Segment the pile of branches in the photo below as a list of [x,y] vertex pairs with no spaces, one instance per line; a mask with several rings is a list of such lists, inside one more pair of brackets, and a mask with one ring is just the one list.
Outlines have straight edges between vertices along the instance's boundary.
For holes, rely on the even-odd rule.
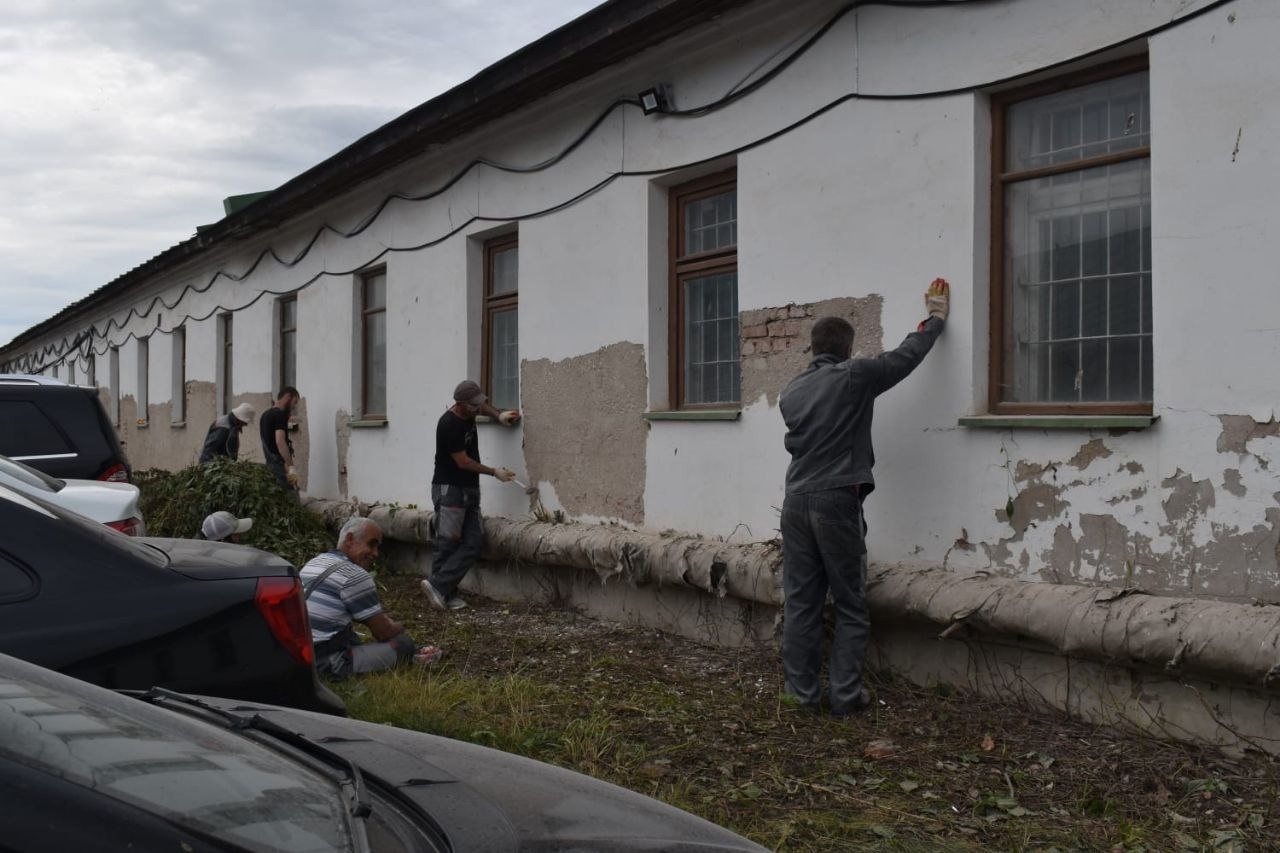
[[240,537],[240,542],[278,555],[299,567],[316,555],[334,547],[335,535],[320,517],[302,507],[279,486],[273,475],[264,465],[223,459],[173,472],[152,469],[135,473],[134,482],[141,490],[141,503],[149,536],[198,539],[203,518],[214,511],[225,510],[240,518],[248,517],[254,520],[252,528]]

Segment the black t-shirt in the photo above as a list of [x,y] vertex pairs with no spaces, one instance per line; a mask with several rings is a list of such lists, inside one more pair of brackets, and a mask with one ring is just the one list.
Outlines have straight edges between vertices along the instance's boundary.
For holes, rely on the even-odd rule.
[[259,419],[260,433],[264,454],[267,459],[282,459],[276,445],[275,434],[276,430],[284,430],[286,438],[286,443],[292,456],[293,445],[288,431],[289,412],[272,405]]
[[437,423],[435,463],[432,483],[436,484],[475,488],[479,486],[479,473],[461,470],[454,461],[451,454],[460,451],[465,451],[467,456],[476,462],[480,461],[475,421],[459,417],[451,410],[446,410]]

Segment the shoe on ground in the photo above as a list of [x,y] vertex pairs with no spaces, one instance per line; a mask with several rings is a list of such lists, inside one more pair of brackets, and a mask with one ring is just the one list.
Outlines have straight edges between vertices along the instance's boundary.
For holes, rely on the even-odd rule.
[[832,707],[830,713],[833,718],[839,719],[843,719],[858,715],[864,712],[872,706],[872,700],[870,695],[864,688],[861,693],[858,699],[849,705],[840,708]]
[[429,580],[423,580],[420,585],[423,591],[427,596],[432,606],[439,610],[445,610],[449,609],[449,604],[444,597],[434,586]]
[[459,610],[468,608],[469,606],[465,600],[458,596],[453,596],[448,599],[446,603],[448,610]]

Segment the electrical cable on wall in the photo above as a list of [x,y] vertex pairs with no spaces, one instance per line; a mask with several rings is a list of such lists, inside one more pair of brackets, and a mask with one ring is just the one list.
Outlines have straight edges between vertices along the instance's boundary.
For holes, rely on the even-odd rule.
[[[247,303],[230,309],[218,304],[201,316],[186,314],[166,331],[159,328],[160,317],[151,332],[169,333],[187,322],[200,322],[218,314],[232,314],[249,309],[265,295],[282,296],[297,294],[325,276],[349,276],[366,269],[391,253],[415,252],[441,244],[478,222],[519,222],[540,218],[572,207],[622,177],[650,177],[684,170],[738,155],[781,138],[847,102],[855,100],[902,101],[931,99],[972,93],[1011,83],[1031,73],[1039,74],[1144,40],[1189,22],[1235,0],[1215,0],[1206,6],[1130,37],[1029,72],[980,83],[944,89],[904,93],[848,92],[789,124],[749,142],[691,162],[651,169],[616,171],[564,201],[530,213],[498,216],[476,214],[438,237],[410,246],[385,248],[349,270],[322,270],[298,286],[278,291],[263,289]],[[99,332],[95,323],[73,337],[28,353],[6,365],[31,372],[33,363],[41,361],[37,370],[63,363],[71,353],[97,356],[138,337],[134,332],[98,351],[93,344],[94,337],[106,338],[114,328],[122,329],[135,318],[145,320],[159,305],[172,312],[189,293],[203,294],[222,277],[238,283],[247,280],[268,256],[287,269],[300,263],[326,231],[347,239],[366,231],[393,200],[423,202],[440,196],[479,165],[514,174],[531,174],[551,168],[577,149],[619,106],[640,106],[637,98],[620,98],[611,103],[564,149],[539,163],[521,167],[477,157],[439,187],[421,195],[389,194],[348,233],[325,222],[292,260],[281,259],[272,246],[262,250],[246,270],[237,274],[218,269],[203,286],[186,285],[170,305],[157,295],[142,312],[132,306],[121,321],[109,317],[106,328]],[[813,47],[848,13],[864,6],[929,7],[966,5],[994,0],[860,0],[842,7],[789,55],[755,81],[744,86],[740,81],[722,97],[699,107],[662,112],[665,117],[690,118],[706,116],[764,87]],[[50,355],[57,360],[43,364]],[[759,70],[757,65],[744,80]]]

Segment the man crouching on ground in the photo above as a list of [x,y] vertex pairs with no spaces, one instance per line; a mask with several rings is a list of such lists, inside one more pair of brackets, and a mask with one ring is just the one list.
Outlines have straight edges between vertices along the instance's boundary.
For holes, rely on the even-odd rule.
[[870,625],[865,598],[867,563],[862,505],[874,487],[871,425],[875,398],[905,378],[925,357],[944,328],[949,309],[949,284],[936,278],[924,295],[928,317],[897,349],[871,358],[851,359],[855,329],[841,317],[822,317],[812,326],[812,365],[786,386],[778,402],[787,428],[785,446],[792,458],[787,471],[781,522],[785,597],[782,654],[786,691],[807,708],[818,710],[821,697],[820,673],[824,638],[822,612],[828,589],[834,600],[834,635],[829,666],[829,711],[838,718],[864,710],[871,701],[861,678]]
[[[431,663],[443,655],[437,647],[429,646],[418,649],[401,624],[390,617],[382,608],[374,581],[368,570],[378,555],[381,542],[381,530],[375,522],[365,517],[352,517],[341,528],[336,549],[313,558],[300,571],[311,629],[317,671],[323,676],[334,678],[385,670],[412,659],[423,664]],[[363,644],[353,629],[355,621],[366,625],[375,642]]]

